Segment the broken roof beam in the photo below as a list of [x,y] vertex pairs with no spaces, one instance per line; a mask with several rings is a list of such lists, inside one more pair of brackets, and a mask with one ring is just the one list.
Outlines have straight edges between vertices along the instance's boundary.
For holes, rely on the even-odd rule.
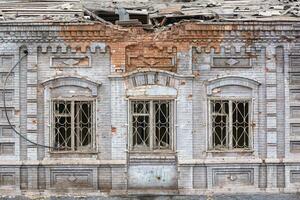
[[105,20],[95,14],[91,11],[87,9],[84,7],[83,8],[84,12],[88,15],[94,18],[94,19],[106,24],[110,25],[114,25],[112,23]]

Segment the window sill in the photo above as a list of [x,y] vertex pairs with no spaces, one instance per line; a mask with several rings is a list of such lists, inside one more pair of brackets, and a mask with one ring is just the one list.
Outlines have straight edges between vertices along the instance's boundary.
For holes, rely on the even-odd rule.
[[95,151],[91,150],[92,151],[50,151],[50,154],[96,154],[99,152]]
[[50,152],[50,157],[53,158],[65,158],[63,159],[68,158],[95,158],[96,155],[97,157],[98,152],[94,151],[64,151],[65,152],[61,151],[50,151],[49,154]]
[[173,154],[177,153],[172,150],[168,149],[166,150],[129,150],[129,153],[132,154],[148,154],[146,155],[151,154]]
[[156,162],[160,163],[163,162],[167,162],[165,163],[171,162],[171,163],[175,162],[176,158],[176,152],[172,151],[173,150],[169,150],[167,151],[129,151],[129,156],[130,162],[142,163],[149,162],[151,163]]
[[215,150],[211,149],[213,150],[208,150],[205,152],[210,153],[252,153],[255,151],[252,149],[229,149]]

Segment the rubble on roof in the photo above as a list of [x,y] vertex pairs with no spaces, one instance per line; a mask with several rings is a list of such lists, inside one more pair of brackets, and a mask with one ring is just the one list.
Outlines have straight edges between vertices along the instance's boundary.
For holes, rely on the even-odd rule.
[[266,20],[273,20],[276,16],[276,20],[300,20],[296,17],[300,17],[300,0],[62,0],[45,0],[41,1],[35,0],[0,0],[0,21],[51,21],[74,22],[97,21],[110,24],[117,24],[123,26],[141,26],[145,28],[165,26],[171,24],[184,20],[219,21],[238,21],[243,20],[247,21]]
[[46,21],[44,20],[53,21],[75,21],[82,20],[84,16],[83,13],[82,6],[79,0],[66,0],[62,1],[58,0],[46,0],[42,1],[30,0],[0,0],[0,21],[8,21],[12,20],[19,21],[34,21],[41,20]]

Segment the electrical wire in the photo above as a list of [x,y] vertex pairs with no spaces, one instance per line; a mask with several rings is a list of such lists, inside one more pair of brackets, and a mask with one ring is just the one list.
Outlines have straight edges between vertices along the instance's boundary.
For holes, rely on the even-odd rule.
[[3,102],[6,119],[11,129],[18,135],[23,139],[32,144],[36,146],[41,146],[39,147],[54,149],[58,149],[58,147],[54,147],[41,144],[35,142],[29,139],[25,136],[23,135],[18,131],[15,128],[12,124],[9,118],[6,105],[6,99],[5,95],[6,91],[6,87],[7,81],[9,77],[15,68],[24,58],[28,56],[28,51],[26,50],[24,50],[24,54],[18,61],[10,70],[6,76],[5,79],[3,87]]

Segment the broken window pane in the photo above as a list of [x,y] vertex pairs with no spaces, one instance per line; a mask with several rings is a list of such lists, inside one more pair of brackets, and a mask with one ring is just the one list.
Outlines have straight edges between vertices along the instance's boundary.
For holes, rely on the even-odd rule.
[[92,130],[93,132],[92,125],[93,118],[92,111],[92,101],[54,101],[54,146],[59,148],[57,150],[66,151],[75,150],[80,151],[89,150],[92,146]]

